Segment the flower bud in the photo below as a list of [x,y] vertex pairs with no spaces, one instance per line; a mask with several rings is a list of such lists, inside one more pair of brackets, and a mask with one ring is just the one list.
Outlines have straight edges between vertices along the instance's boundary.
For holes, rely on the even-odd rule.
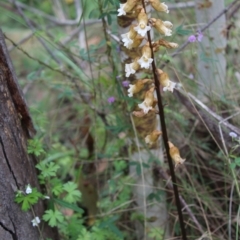
[[172,159],[175,163],[175,167],[177,167],[179,165],[184,163],[186,159],[182,159],[180,155],[179,149],[176,147],[169,141],[168,143],[169,147],[169,152]]
[[153,132],[145,137],[145,140],[146,144],[153,145],[158,139],[161,134],[162,136],[162,132],[157,130],[154,130]]
[[149,1],[152,6],[156,11],[169,13],[168,7],[164,2],[162,3],[158,0],[149,0]]
[[163,46],[169,49],[177,48],[178,46],[178,44],[173,42],[169,42],[163,39],[158,40],[155,44],[157,44],[161,46]]
[[166,36],[171,36],[172,34],[172,29],[171,31],[172,25],[172,23],[168,21],[163,21],[159,19],[151,18],[151,20],[153,27],[155,27],[158,32]]

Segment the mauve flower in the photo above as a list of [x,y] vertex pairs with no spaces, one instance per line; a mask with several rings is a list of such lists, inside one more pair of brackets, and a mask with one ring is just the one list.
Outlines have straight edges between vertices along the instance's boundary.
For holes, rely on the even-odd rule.
[[192,35],[188,37],[188,41],[191,42],[195,42],[196,40],[196,36],[194,35]]
[[130,82],[127,80],[126,80],[122,82],[123,87],[128,87]]
[[110,104],[115,102],[115,97],[111,96],[112,97],[109,97],[107,101],[109,102],[107,103],[111,103]]

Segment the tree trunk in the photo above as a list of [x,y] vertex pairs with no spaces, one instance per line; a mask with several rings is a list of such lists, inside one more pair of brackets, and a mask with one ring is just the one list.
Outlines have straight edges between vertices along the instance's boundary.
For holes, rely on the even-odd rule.
[[[223,14],[217,21],[214,22],[208,30],[204,32],[204,36],[202,40],[199,44],[198,53],[198,61],[197,65],[198,75],[198,80],[201,85],[203,85],[199,90],[200,95],[206,94],[211,97],[213,97],[213,91],[221,95],[224,94],[226,71],[226,67],[225,50],[227,41],[226,38],[226,34],[225,30],[226,26],[226,18]],[[197,23],[199,26],[199,28],[212,20],[216,16],[224,9],[224,0],[195,0],[195,8]]]
[[[0,123],[1,127],[0,138],[0,195],[1,202],[0,209],[0,240],[35,240],[40,239],[39,233],[37,228],[32,226],[31,221],[34,217],[32,211],[23,212],[18,204],[14,203],[14,200],[17,190],[25,191],[27,184],[39,188],[35,166],[36,160],[27,154],[27,139],[35,133],[31,118],[28,111],[22,92],[19,87],[15,73],[10,59],[8,54],[7,49],[1,29],[0,30],[0,115]],[[41,222],[40,228],[42,229],[44,238],[47,237],[53,239],[57,239],[57,233],[47,226],[43,226]],[[41,218],[44,210],[44,206],[42,201],[39,201],[33,208],[36,215]]]

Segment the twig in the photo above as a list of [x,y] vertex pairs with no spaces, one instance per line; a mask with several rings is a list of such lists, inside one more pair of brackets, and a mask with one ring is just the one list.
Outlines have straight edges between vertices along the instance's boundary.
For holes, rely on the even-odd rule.
[[180,9],[191,8],[195,6],[195,5],[194,1],[190,1],[192,2],[181,2],[172,4],[168,4],[168,9],[171,10]]
[[[27,17],[24,14],[21,8],[22,7],[20,7],[16,4],[16,0],[13,0],[13,2],[21,16],[22,16],[26,23],[33,32],[35,32],[35,28],[34,27]],[[60,62],[56,57],[45,43],[40,37],[36,36],[40,42],[52,58],[53,59],[57,62],[56,63],[60,64]]]

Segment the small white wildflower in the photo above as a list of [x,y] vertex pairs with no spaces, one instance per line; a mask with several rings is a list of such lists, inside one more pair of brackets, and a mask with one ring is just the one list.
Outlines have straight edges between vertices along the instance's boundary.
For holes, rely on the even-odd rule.
[[26,188],[25,193],[28,194],[32,193],[32,189],[29,183]]
[[33,227],[38,226],[41,221],[40,220],[38,216],[36,217],[32,220],[31,219],[32,225]]
[[134,27],[134,29],[137,33],[143,37],[145,36],[147,31],[151,30],[151,27],[144,24],[141,25],[141,23],[136,27]]
[[126,33],[121,35],[122,39],[122,43],[123,42],[125,47],[129,49],[132,49],[132,46],[133,40],[129,37],[129,33]]
[[50,199],[50,197],[48,196],[44,196],[44,199]]
[[233,138],[237,138],[238,136],[235,132],[231,132],[230,131],[229,136]]
[[143,111],[145,114],[149,112],[150,109],[151,111],[152,107],[153,106],[149,106],[146,101],[144,101],[140,104],[138,104],[138,107],[143,110]]
[[129,63],[131,64],[125,64],[125,69],[126,77],[129,77],[130,75],[135,73],[136,72],[133,68],[133,63]]
[[175,82],[169,81],[168,84],[168,86],[163,87],[163,91],[169,91],[173,92],[174,88],[175,88],[176,84]]
[[150,67],[151,62],[152,64],[153,59],[152,58],[148,58],[143,55],[138,61],[138,62],[141,66],[141,68],[149,69]]
[[128,92],[128,96],[131,97],[132,97],[135,89],[135,85],[129,84],[129,89],[127,90]]

